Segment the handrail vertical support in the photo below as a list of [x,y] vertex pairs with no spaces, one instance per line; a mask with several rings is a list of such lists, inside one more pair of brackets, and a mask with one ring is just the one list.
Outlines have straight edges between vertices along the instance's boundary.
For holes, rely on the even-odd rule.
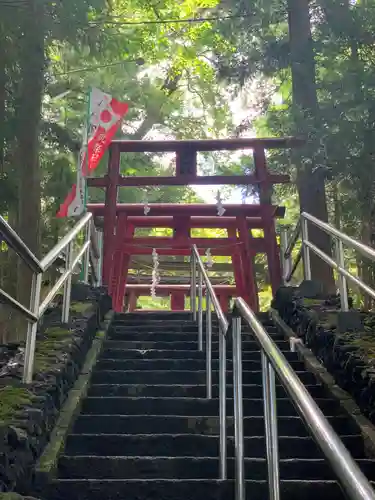
[[[345,276],[338,272],[339,289],[340,293],[341,311],[349,311],[348,297],[347,282]],[[343,243],[340,239],[336,239],[336,261],[338,266],[344,269],[345,267],[344,252]]]
[[202,278],[202,273],[198,268],[198,347],[199,351],[203,351],[203,299],[202,286],[203,285]]
[[[198,271],[199,285],[198,289],[199,297],[199,343],[202,351],[203,349],[203,334],[202,325],[203,321],[202,302],[202,286],[204,281],[206,289],[207,298],[206,339],[206,365],[207,397],[213,396],[209,392],[211,385],[212,387],[211,371],[212,324],[211,307],[213,307],[219,323],[219,430],[220,434],[219,455],[219,478],[224,481],[227,477],[226,409],[226,334],[228,330],[228,322],[223,312],[199,254],[196,245],[193,245],[191,263],[192,263],[191,284],[191,293],[196,293],[196,273],[195,269],[198,265]],[[196,321],[196,308],[194,318]],[[196,296],[194,295],[194,305]],[[207,329],[207,325],[211,327]]]
[[277,419],[275,372],[273,368],[267,359],[266,355],[262,349],[261,358],[264,411],[265,423],[266,446],[268,473],[269,495],[269,500],[280,500],[279,462],[278,443]]
[[311,280],[311,269],[310,254],[310,250],[306,244],[304,243],[309,241],[308,234],[308,220],[302,217],[301,225],[302,235],[303,254],[304,276],[305,280]]
[[194,252],[192,252],[191,259],[191,291],[190,289],[191,297],[191,309],[193,317],[194,322],[195,321],[197,320],[196,299],[196,257]]
[[103,258],[103,232],[98,230],[97,234],[98,238],[97,239],[97,247],[98,245],[99,256],[97,264],[97,285],[98,287],[102,286],[102,278]]
[[[38,322],[33,323],[28,322],[26,345],[24,359],[23,378],[23,382],[27,384],[32,383],[33,373],[34,357]],[[39,307],[42,279],[42,273],[33,273],[30,303],[30,310],[37,316],[39,312]]]
[[243,418],[243,405],[242,370],[242,358],[241,325],[241,317],[234,317],[232,324],[233,348],[233,384],[234,406],[234,423],[235,445],[235,500],[245,500],[245,486],[244,463],[244,441]]
[[280,228],[280,250],[282,273],[282,281],[283,285],[286,285],[286,276],[288,276],[291,270],[292,263],[291,260],[291,255],[285,258],[285,253],[288,246],[288,229],[285,225]]
[[[69,319],[70,304],[71,296],[72,273],[70,273],[64,285],[63,301],[62,312],[62,323],[64,324],[68,323]],[[70,242],[67,248],[66,263],[66,269],[72,270],[73,258],[73,242]]]
[[219,336],[219,408],[220,430],[220,479],[224,481],[227,477],[227,454],[226,431],[226,339],[225,334],[220,327]]
[[[83,263],[84,269],[84,283],[87,284],[88,282],[89,271],[90,261],[90,245],[89,245],[86,250],[84,257]],[[92,219],[90,219],[87,224],[85,234],[85,242],[91,240],[91,233]]]
[[206,393],[207,399],[212,399],[212,321],[211,304],[211,300],[208,287],[206,287]]

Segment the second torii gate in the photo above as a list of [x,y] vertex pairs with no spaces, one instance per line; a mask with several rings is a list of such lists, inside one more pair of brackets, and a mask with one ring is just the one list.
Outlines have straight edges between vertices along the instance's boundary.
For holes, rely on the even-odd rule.
[[[302,141],[292,138],[278,139],[239,139],[188,141],[136,141],[116,140],[111,143],[107,177],[89,179],[88,186],[106,188],[105,204],[89,204],[88,209],[93,212],[98,225],[103,224],[104,240],[103,283],[108,285],[116,310],[122,310],[131,255],[149,255],[155,247],[159,255],[190,255],[192,245],[196,244],[201,254],[210,247],[212,255],[231,256],[236,286],[222,296],[242,296],[254,310],[258,309],[257,287],[253,263],[256,253],[266,253],[273,292],[281,285],[279,250],[275,228],[275,218],[284,217],[284,208],[271,205],[272,184],[289,182],[289,176],[270,173],[267,168],[265,150],[298,146]],[[224,204],[225,216],[218,217],[216,205],[204,204],[149,204],[150,212],[145,216],[143,204],[117,203],[118,187],[169,185],[194,185],[199,184],[214,184],[257,185],[259,195],[259,204]],[[247,175],[229,175],[197,176],[196,156],[198,151],[231,150],[253,149],[254,173]],[[120,175],[120,154],[128,152],[164,152],[176,151],[176,176],[166,177],[124,177]],[[191,236],[191,229],[196,227],[224,228],[227,232],[227,238],[195,238]],[[173,229],[173,237],[137,237],[134,230],[139,227],[160,227]],[[186,290],[175,285],[170,290],[172,301],[172,309],[183,309]],[[263,237],[254,238],[251,229],[263,229]],[[158,292],[165,294],[169,289],[159,287]]]

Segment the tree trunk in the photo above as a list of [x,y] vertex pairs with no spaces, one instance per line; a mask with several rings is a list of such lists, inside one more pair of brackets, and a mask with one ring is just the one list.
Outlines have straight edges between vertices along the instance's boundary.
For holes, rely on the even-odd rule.
[[[375,136],[374,132],[375,118],[375,104],[371,92],[366,92],[366,88],[363,84],[366,67],[360,56],[360,48],[365,44],[373,46],[373,34],[366,31],[366,26],[362,26],[359,18],[353,15],[352,4],[349,0],[319,0],[318,4],[322,7],[328,24],[333,34],[337,38],[338,44],[342,44],[344,38],[347,42],[347,46],[342,49],[342,53],[349,54],[351,66],[346,78],[352,85],[353,99],[352,106],[354,107],[361,103],[366,102],[368,113],[368,120],[363,122],[362,150],[358,160],[364,168],[357,173],[353,171],[353,178],[356,185],[356,191],[358,195],[358,203],[361,208],[361,224],[359,237],[363,243],[374,247],[375,239],[375,180],[373,166],[375,155]],[[374,287],[374,265],[357,254],[358,270],[361,279],[369,286]],[[373,306],[374,302],[368,295],[361,292],[365,309],[369,309]],[[361,136],[357,142],[361,145]]]
[[[19,173],[18,195],[19,199],[18,224],[18,231],[21,237],[29,247],[37,256],[39,255],[41,183],[39,160],[39,129],[40,125],[42,96],[44,84],[44,43],[43,12],[42,7],[37,0],[28,0],[24,8],[24,23],[23,37],[21,41],[21,75],[20,92],[17,111],[17,148],[15,157],[17,169]],[[25,306],[29,306],[32,274],[23,263],[19,261],[17,282],[19,299]]]
[[[310,23],[309,6],[309,0],[288,0],[288,14],[291,60],[293,99],[293,111],[297,135],[308,137],[308,144],[294,156],[297,169],[297,184],[299,195],[301,211],[305,211],[326,222],[328,217],[325,188],[324,170],[318,167],[319,148],[317,139],[318,119],[318,106],[315,77],[315,65]],[[335,286],[333,271],[325,262],[311,252],[311,268],[312,278],[322,283],[327,292],[335,292]],[[327,234],[310,224],[309,231],[309,240],[326,254],[331,255],[331,243],[330,238]]]
[[[3,41],[0,45],[0,175],[3,175],[4,171],[5,140],[5,121],[6,115],[5,111],[6,95],[6,61],[5,44]],[[5,35],[4,32],[3,27],[0,23],[0,39],[4,40]]]
[[[367,259],[362,257],[361,274],[361,278],[364,283],[373,288],[373,267],[372,263]],[[363,213],[361,220],[361,241],[367,245],[371,245],[371,222],[368,216],[369,213]],[[372,309],[373,301],[371,297],[365,293],[360,292],[362,293],[364,305],[364,309],[368,310]]]
[[332,186],[332,194],[333,210],[334,214],[333,215],[334,225],[336,229],[341,230],[341,206],[339,192],[339,183],[334,182]]

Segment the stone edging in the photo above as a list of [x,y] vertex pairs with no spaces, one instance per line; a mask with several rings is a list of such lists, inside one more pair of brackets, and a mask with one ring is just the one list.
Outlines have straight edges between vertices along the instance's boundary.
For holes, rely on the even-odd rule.
[[73,388],[70,390],[68,398],[62,408],[56,424],[51,434],[50,440],[37,463],[35,470],[35,479],[36,487],[38,487],[46,482],[55,475],[58,459],[64,447],[66,437],[70,430],[75,418],[80,410],[81,403],[87,392],[91,376],[92,370],[101,352],[113,314],[112,310],[106,317],[103,325],[103,329],[97,332],[90,349],[87,354],[85,363],[77,380]]
[[285,323],[276,310],[271,309],[270,314],[276,325],[280,330],[289,340],[296,339],[295,350],[305,365],[306,369],[313,373],[326,389],[333,398],[337,400],[347,415],[353,420],[360,430],[364,440],[365,449],[369,456],[375,457],[375,426],[364,416],[359,407],[349,393],[338,386],[334,378],[320,362],[313,353],[301,340],[291,328]]

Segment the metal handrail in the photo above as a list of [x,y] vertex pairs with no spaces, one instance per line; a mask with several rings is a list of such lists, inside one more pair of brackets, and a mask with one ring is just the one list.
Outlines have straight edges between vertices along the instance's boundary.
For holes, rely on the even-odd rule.
[[195,256],[197,264],[202,274],[205,285],[208,290],[212,303],[212,305],[216,313],[221,330],[225,335],[229,325],[227,320],[223,312],[213,287],[207,273],[203,263],[201,259],[196,245],[193,245],[192,251]]
[[245,500],[245,494],[243,440],[242,390],[241,329],[241,316],[245,320],[252,330],[256,339],[260,345],[262,354],[262,368],[264,399],[266,442],[268,467],[268,476],[270,491],[269,500],[279,500],[280,495],[276,400],[275,371],[304,422],[307,426],[335,472],[344,490],[351,500],[375,500],[375,493],[369,482],[340,439],[324,415],[298,377],[285,357],[266,331],[255,315],[242,298],[236,298],[234,307],[233,334],[235,413],[236,473],[236,500]]
[[[375,263],[375,249],[352,238],[331,225],[320,220],[310,214],[303,212],[293,233],[289,240],[285,232],[282,233],[282,261],[284,266],[283,273],[283,279],[285,283],[290,282],[301,258],[303,255],[304,275],[305,279],[311,279],[310,255],[310,250],[330,266],[338,272],[341,305],[341,309],[346,312],[349,308],[347,286],[347,280],[357,286],[375,300],[375,290],[368,286],[359,278],[358,278],[345,269],[344,251],[343,244],[357,251],[363,256]],[[335,260],[321,250],[310,241],[308,235],[308,221],[336,240],[336,251]],[[292,264],[291,258],[291,254],[298,240],[301,232],[302,234],[302,247],[297,257],[297,261]]]
[[4,218],[0,216],[0,232],[2,237],[9,247],[13,249],[23,260],[33,272],[41,272],[42,270],[39,260],[37,258],[31,251],[24,242],[8,223],[6,222]]
[[95,224],[91,224],[90,233],[90,239],[91,243],[90,248],[92,250],[92,254],[94,258],[98,260],[100,257],[100,252],[99,243],[97,240],[97,233],[95,230]]
[[[94,230],[92,226],[92,213],[86,213],[75,225],[48,253],[40,262],[23,241],[4,219],[0,216],[0,230],[3,238],[16,252],[30,268],[33,272],[33,276],[29,310],[18,301],[7,294],[4,290],[0,289],[0,301],[8,305],[22,314],[28,321],[24,368],[23,377],[23,382],[28,383],[32,382],[35,349],[37,328],[37,324],[61,287],[64,286],[62,313],[62,321],[67,324],[69,316],[72,274],[80,260],[84,258],[84,281],[88,283],[88,268],[96,259],[97,269],[92,266],[94,276],[100,276],[101,245],[96,244]],[[66,251],[66,270],[40,304],[40,298],[43,272],[49,269],[63,251]],[[85,241],[78,254],[74,256],[74,243],[76,236],[84,229],[86,230]]]
[[4,290],[0,289],[0,302],[3,304],[7,305],[18,312],[22,314],[28,321],[32,321],[33,322],[38,321],[38,319],[36,315],[32,313],[29,309],[24,306],[18,301],[12,297],[7,293]]
[[[198,348],[201,352],[203,348],[203,281],[205,285],[206,297],[206,390],[208,399],[212,399],[212,317],[211,312],[212,306],[216,313],[219,324],[219,396],[220,446],[219,475],[222,480],[227,479],[227,458],[226,415],[226,336],[229,324],[223,312],[213,287],[200,256],[196,245],[193,245],[191,256],[191,271],[190,302],[193,319],[197,321],[197,311],[198,313]],[[197,289],[197,283],[196,274],[198,270],[198,312],[196,305]]]
[[298,240],[301,230],[301,219],[299,219],[295,228],[285,249],[284,255],[285,254],[285,259],[289,258],[294,247]]
[[92,218],[92,213],[88,213],[83,216],[73,228],[59,241],[41,261],[42,270],[45,271],[50,267],[61,253],[75,238],[78,234],[87,224]]
[[303,211],[302,215],[303,219],[305,219],[311,222],[318,227],[330,235],[336,237],[348,246],[359,252],[364,256],[375,262],[375,250],[372,248],[362,243],[357,241],[329,224],[324,222],[309,214]]
[[63,273],[59,279],[52,288],[39,307],[38,314],[38,318],[42,317],[44,313],[60,289],[64,284],[80,261],[90,244],[87,240],[78,253],[73,262],[70,268],[69,268]]

